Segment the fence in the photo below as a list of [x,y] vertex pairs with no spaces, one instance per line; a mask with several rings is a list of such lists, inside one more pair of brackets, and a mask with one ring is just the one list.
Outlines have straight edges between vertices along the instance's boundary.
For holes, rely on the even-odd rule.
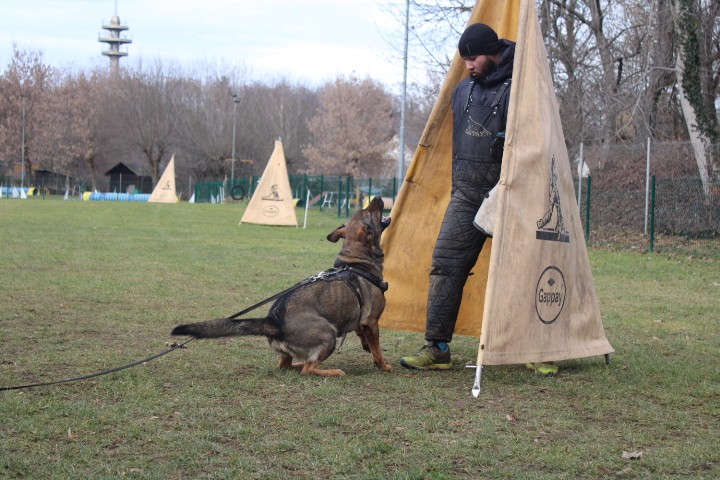
[[[587,239],[628,234],[648,238],[651,226],[657,234],[668,236],[713,237],[720,233],[720,184],[716,178],[711,181],[709,194],[705,195],[691,143],[672,142],[624,146],[582,148],[572,158],[576,158],[572,168],[574,184]],[[304,205],[307,191],[311,191],[310,206],[348,217],[361,200],[369,196],[381,195],[386,201],[386,207],[390,207],[397,195],[401,182],[397,179],[357,179],[333,176],[290,175],[291,188],[300,206]],[[240,177],[232,181],[199,183],[195,185],[195,202],[209,202],[225,188],[226,195],[238,200],[251,198],[257,183],[256,177]],[[578,183],[580,154],[590,175]],[[710,151],[714,159],[720,158],[720,146]],[[655,177],[655,195],[651,199],[650,182]],[[654,213],[654,224],[649,226],[651,207]]]
[[[309,205],[317,207],[321,210],[336,211],[339,216],[349,216],[352,209],[356,208],[365,198],[373,196],[381,196],[385,200],[386,208],[390,208],[397,195],[400,184],[396,178],[386,179],[354,179],[350,177],[332,176],[290,175],[289,178],[294,197],[299,199],[298,206],[304,206],[309,190],[310,198]],[[200,203],[209,203],[221,196],[224,188],[225,195],[234,200],[248,199],[253,195],[259,179],[255,177],[239,177],[231,180],[196,183],[194,188],[195,202]]]
[[[24,184],[25,187],[34,187],[33,194],[38,195],[53,194],[51,195],[64,194],[67,190],[70,195],[79,196],[82,192],[90,190],[90,186],[84,182],[64,174],[60,174],[45,170],[32,171],[32,175],[27,177]],[[19,187],[21,182],[20,178],[16,176],[8,176],[0,175],[0,186]]]
[[[649,235],[651,226],[658,234],[702,237],[717,235],[720,231],[720,184],[711,179],[709,192],[706,196],[700,177],[691,143],[673,143],[650,143],[646,145],[618,146],[609,149],[600,147],[585,150],[582,155],[589,170],[589,177],[578,183],[579,168],[573,169],[576,190],[580,190],[580,210],[583,214],[586,236],[611,233],[622,231]],[[651,181],[654,177],[656,195],[652,196]],[[654,224],[650,225],[651,208],[654,213]],[[720,152],[716,147],[710,153]]]

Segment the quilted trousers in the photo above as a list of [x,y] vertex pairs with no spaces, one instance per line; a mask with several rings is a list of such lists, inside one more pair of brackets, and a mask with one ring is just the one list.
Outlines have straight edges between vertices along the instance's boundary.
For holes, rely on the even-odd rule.
[[451,341],[460,307],[464,285],[470,272],[477,260],[487,237],[472,225],[479,206],[476,202],[468,202],[454,192],[445,214],[433,253],[428,300],[425,339],[429,341]]

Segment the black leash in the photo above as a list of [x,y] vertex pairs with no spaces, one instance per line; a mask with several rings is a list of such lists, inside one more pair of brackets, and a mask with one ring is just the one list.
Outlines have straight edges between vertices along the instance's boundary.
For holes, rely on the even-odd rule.
[[232,320],[260,307],[282,296],[292,292],[302,286],[321,280],[328,281],[346,271],[348,271],[364,278],[369,281],[384,293],[388,288],[388,284],[366,271],[346,264],[336,263],[336,267],[319,273],[304,280],[270,297],[227,318]]
[[319,273],[306,279],[254,305],[244,309],[226,318],[233,320],[268,303],[305,285],[323,279],[327,279],[336,273],[328,270]]
[[[244,309],[226,318],[235,319],[272,301],[283,295],[290,293],[300,287],[319,280],[330,280],[344,271],[351,271],[369,280],[384,292],[387,288],[387,284],[383,282],[384,288],[381,285],[379,279],[366,272],[348,265],[324,271],[306,279],[250,307]],[[4,387],[0,387],[0,391],[16,390],[72,382],[96,377],[113,373],[146,363],[165,355],[179,348],[183,347],[190,342],[197,338],[193,337],[184,342],[173,346],[169,349],[141,360],[117,367],[86,375],[71,378],[39,383],[16,386]]]
[[5,387],[0,387],[0,391],[15,390],[43,386],[65,383],[87,379],[120,371],[129,368],[146,363],[169,353],[177,349],[182,347],[191,341],[196,339],[192,338],[167,350],[144,359],[122,366],[86,375],[65,379],[47,382],[17,386]]

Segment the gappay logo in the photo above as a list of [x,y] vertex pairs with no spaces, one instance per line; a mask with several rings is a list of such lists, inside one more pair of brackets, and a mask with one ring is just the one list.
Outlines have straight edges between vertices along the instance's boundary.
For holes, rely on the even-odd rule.
[[551,324],[556,321],[563,309],[566,298],[566,284],[561,270],[554,266],[549,266],[541,274],[538,281],[535,294],[535,305],[539,320],[545,324]]

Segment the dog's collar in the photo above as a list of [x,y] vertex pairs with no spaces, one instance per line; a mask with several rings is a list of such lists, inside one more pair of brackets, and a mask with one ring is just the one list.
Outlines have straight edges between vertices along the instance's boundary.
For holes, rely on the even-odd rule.
[[370,273],[365,270],[359,268],[340,261],[335,261],[334,267],[340,271],[348,271],[353,273],[367,280],[379,289],[384,293],[388,290],[388,283],[382,280],[376,276]]

